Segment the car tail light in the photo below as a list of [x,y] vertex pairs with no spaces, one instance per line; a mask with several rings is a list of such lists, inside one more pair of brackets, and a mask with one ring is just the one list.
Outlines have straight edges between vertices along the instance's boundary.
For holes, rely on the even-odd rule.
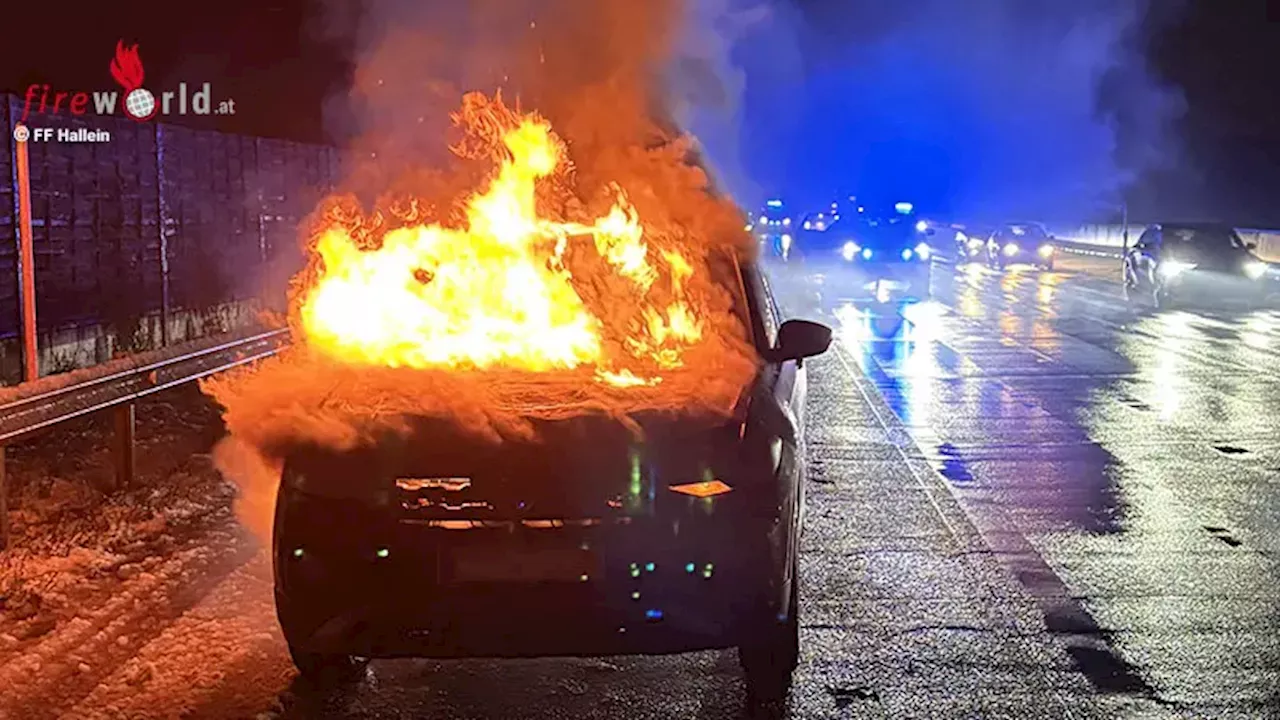
[[669,490],[679,493],[701,498],[710,497],[730,492],[732,488],[718,479],[707,481],[669,486]]

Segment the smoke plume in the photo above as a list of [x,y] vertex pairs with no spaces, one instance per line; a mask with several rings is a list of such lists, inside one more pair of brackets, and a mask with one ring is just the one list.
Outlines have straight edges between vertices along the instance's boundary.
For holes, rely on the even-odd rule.
[[[736,205],[711,190],[711,180],[686,138],[666,93],[685,8],[673,0],[477,0],[466,4],[428,6],[406,1],[369,4],[364,15],[339,14],[316,19],[315,31],[355,49],[350,94],[329,104],[333,132],[350,150],[343,195],[325,200],[301,233],[309,267],[295,278],[291,302],[295,347],[253,369],[225,374],[202,385],[219,401],[231,436],[215,454],[220,469],[243,490],[239,511],[245,524],[264,530],[283,458],[298,445],[321,445],[341,450],[377,441],[387,432],[408,432],[411,417],[447,418],[459,430],[493,442],[530,435],[533,419],[552,422],[581,414],[610,415],[639,433],[638,414],[677,411],[704,418],[731,415],[758,362],[735,299],[739,286],[729,258],[748,258],[755,248]],[[645,303],[664,293],[688,298],[704,329],[681,366],[648,387],[606,387],[595,381],[590,367],[532,371],[525,365],[410,368],[399,362],[360,364],[324,351],[299,321],[298,309],[325,275],[318,239],[339,231],[362,251],[377,251],[396,229],[435,224],[460,231],[468,226],[467,204],[487,185],[504,156],[503,139],[531,111],[549,121],[557,147],[562,139],[568,163],[538,186],[537,214],[551,222],[581,223],[599,216],[602,201],[623,191],[642,225],[650,253],[670,263],[670,278],[645,287]],[[580,297],[599,321],[605,345],[622,353],[637,333],[661,335],[662,326],[630,318],[641,306],[625,292],[611,290],[609,264],[573,246],[563,259]],[[404,279],[435,276],[403,259]]]
[[[1176,162],[1181,153],[1168,130],[1183,109],[1180,93],[1159,83],[1147,67],[1144,44],[1158,23],[1171,20],[1181,2],[1150,9],[1147,0],[1087,0],[1065,3],[1054,0],[920,0],[895,4],[872,0],[766,0],[753,31],[738,37],[704,18],[702,34],[729,39],[728,87],[738,90],[735,147],[707,144],[718,166],[733,167],[738,160],[755,186],[817,206],[852,193],[888,201],[911,200],[926,212],[957,216],[1081,218],[1113,207],[1123,189],[1143,170]],[[715,102],[694,109],[695,122],[714,123]]]

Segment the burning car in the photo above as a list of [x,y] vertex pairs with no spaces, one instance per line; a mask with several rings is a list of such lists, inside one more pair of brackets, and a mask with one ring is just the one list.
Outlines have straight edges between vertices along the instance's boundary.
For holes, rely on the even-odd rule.
[[[798,657],[797,556],[803,506],[805,359],[826,352],[832,331],[821,324],[780,318],[767,283],[748,256],[688,238],[710,234],[695,224],[718,209],[683,216],[676,232],[640,219],[664,204],[632,205],[620,187],[607,189],[607,204],[561,202],[577,176],[557,173],[566,150],[544,121],[469,95],[461,121],[500,165],[486,189],[473,195],[452,225],[424,223],[419,205],[401,206],[396,229],[337,209],[313,241],[314,255],[292,315],[300,346],[221,390],[229,428],[280,462],[272,536],[277,614],[292,657],[304,677],[319,682],[355,678],[369,658],[645,654],[737,647],[751,695],[774,700],[785,694]],[[344,407],[359,403],[366,408],[343,425]],[[741,218],[728,211],[723,222],[741,233]],[[543,213],[547,207],[570,208],[554,218]],[[706,176],[689,173],[693,188]]]
[[642,417],[643,442],[609,419],[583,418],[540,424],[537,441],[492,444],[463,437],[448,424],[423,422],[406,439],[387,439],[372,449],[339,454],[322,448],[299,448],[286,462],[277,502],[274,549],[278,617],[295,663],[305,677],[341,677],[370,657],[530,656],[677,652],[736,646],[752,695],[768,698],[784,694],[797,661],[797,548],[804,499],[803,410],[806,383],[802,360],[826,350],[831,332],[823,326],[792,319],[770,334],[777,319],[756,272],[746,268],[743,276],[757,344],[766,368],[729,421],[708,425]]

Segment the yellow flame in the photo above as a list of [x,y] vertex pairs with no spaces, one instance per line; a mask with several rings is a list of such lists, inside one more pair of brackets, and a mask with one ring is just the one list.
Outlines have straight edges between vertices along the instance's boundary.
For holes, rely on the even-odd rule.
[[472,197],[466,206],[466,229],[421,224],[387,232],[377,249],[361,249],[347,228],[335,223],[315,243],[323,270],[301,305],[300,317],[308,344],[344,361],[397,367],[512,368],[537,371],[595,366],[598,381],[622,387],[657,384],[661,377],[641,377],[623,365],[629,359],[607,357],[601,322],[580,298],[563,258],[569,244],[591,238],[593,248],[619,276],[631,281],[635,294],[617,301],[635,304],[643,321],[635,323],[621,343],[635,359],[664,369],[680,367],[684,349],[702,338],[702,323],[685,296],[685,285],[694,271],[684,255],[671,249],[660,253],[672,290],[659,301],[648,298],[661,274],[651,259],[638,213],[619,187],[610,212],[588,224],[557,222],[537,216],[535,196],[536,181],[553,173],[561,162],[560,147],[546,122],[530,116],[502,137],[509,154],[485,191]]

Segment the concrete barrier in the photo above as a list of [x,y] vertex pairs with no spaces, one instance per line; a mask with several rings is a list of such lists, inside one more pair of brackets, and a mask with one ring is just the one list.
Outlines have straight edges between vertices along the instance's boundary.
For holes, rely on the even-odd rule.
[[[1082,225],[1080,226],[1048,226],[1050,233],[1060,241],[1060,246],[1065,250],[1086,253],[1092,249],[1110,255],[1118,255],[1125,244],[1125,228],[1121,225]],[[1256,254],[1262,259],[1273,262],[1280,262],[1280,230],[1236,228],[1243,240],[1257,245]],[[1135,223],[1128,226],[1128,245],[1133,246],[1148,225]]]

